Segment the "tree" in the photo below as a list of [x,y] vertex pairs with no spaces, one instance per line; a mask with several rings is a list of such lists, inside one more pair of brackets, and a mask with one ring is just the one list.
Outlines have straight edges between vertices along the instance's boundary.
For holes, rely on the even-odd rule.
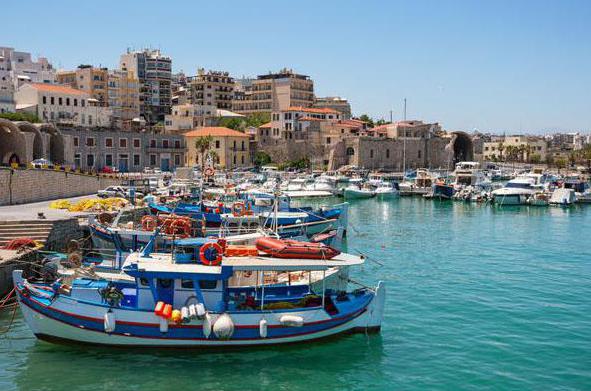
[[258,127],[271,121],[271,114],[267,112],[256,112],[258,113],[253,113],[247,116],[245,121],[247,127]]
[[541,156],[538,154],[532,154],[529,158],[528,160],[532,163],[537,164],[541,162]]
[[34,114],[25,112],[20,112],[16,113],[4,113],[0,114],[0,118],[9,119],[7,120],[16,121],[26,121],[32,123],[39,123],[41,122],[39,118]]
[[225,117],[227,118],[222,118],[218,121],[218,125],[224,127],[231,129],[240,131],[244,130],[245,122],[242,118],[238,117]]
[[257,151],[255,154],[254,162],[255,166],[259,167],[262,166],[266,165],[272,162],[270,155],[263,151]]
[[501,142],[499,142],[497,148],[499,151],[499,161],[503,161],[503,152],[505,149],[505,147],[503,143]]
[[203,172],[205,165],[205,154],[209,149],[213,141],[213,137],[209,135],[208,136],[204,136],[200,137],[196,140],[195,141],[195,146],[196,150],[200,153],[201,159],[201,171]]
[[367,123],[368,127],[373,128],[374,126],[374,122],[371,117],[370,117],[366,114],[364,114],[360,116],[359,119],[360,120]]
[[556,159],[555,158],[555,163],[557,167],[557,168],[561,169],[566,167],[567,163],[567,160],[564,158],[560,157]]

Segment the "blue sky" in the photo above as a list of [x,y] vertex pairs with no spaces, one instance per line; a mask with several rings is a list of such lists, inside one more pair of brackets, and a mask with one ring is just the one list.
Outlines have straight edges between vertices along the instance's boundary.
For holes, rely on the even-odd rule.
[[395,118],[402,118],[402,99],[408,99],[408,117],[439,122],[447,129],[517,132],[563,130],[591,131],[591,1],[558,0],[466,1],[346,1],[166,1],[48,1],[4,0],[0,6],[4,15],[0,44],[47,56],[59,68],[73,68],[82,62],[114,67],[127,47],[138,48],[145,46],[157,47],[173,58],[173,70],[193,74],[198,67],[226,70],[236,76],[261,74],[287,66],[314,78],[316,95],[339,95],[349,99],[355,113],[387,118],[391,109]]

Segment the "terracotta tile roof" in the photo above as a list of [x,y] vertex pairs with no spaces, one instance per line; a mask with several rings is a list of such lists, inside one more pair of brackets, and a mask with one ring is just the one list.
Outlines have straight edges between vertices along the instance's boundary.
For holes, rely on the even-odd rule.
[[205,136],[220,137],[241,137],[248,138],[249,136],[242,132],[231,129],[224,127],[205,127],[197,129],[188,132],[183,135],[186,137],[201,137]]
[[293,106],[284,111],[295,112],[293,111],[319,114],[338,114],[339,112],[333,109],[327,108],[317,108],[305,107],[297,106]]
[[259,126],[259,128],[271,128],[272,126],[272,122],[267,122],[269,123],[266,123],[262,125]]
[[74,95],[84,95],[89,96],[86,92],[66,86],[62,85],[49,84],[43,83],[30,83],[32,84],[27,84],[39,91],[43,91],[48,92],[65,94]]
[[307,116],[302,116],[304,117],[297,118],[297,120],[302,121],[326,121],[326,120],[318,118],[315,118]]

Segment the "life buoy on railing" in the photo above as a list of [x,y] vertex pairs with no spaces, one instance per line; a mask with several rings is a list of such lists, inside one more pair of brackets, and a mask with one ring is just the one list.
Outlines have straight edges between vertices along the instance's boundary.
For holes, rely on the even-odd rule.
[[143,216],[141,220],[142,229],[145,231],[154,231],[157,226],[157,222],[155,218],[151,216]]
[[204,170],[204,175],[208,177],[210,177],[214,175],[215,174],[215,170],[211,167],[206,167]]
[[232,212],[233,216],[237,217],[244,216],[246,211],[246,208],[244,202],[238,201],[239,202],[235,202],[232,207]]
[[208,266],[218,266],[221,264],[223,251],[222,247],[217,243],[213,242],[209,242],[201,246],[199,253],[201,264]]

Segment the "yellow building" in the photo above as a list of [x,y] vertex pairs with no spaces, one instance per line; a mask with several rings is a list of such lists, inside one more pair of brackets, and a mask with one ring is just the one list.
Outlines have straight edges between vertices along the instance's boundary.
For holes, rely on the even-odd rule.
[[75,71],[61,71],[56,74],[58,84],[64,84],[69,85],[73,88],[83,91],[89,94],[92,98],[96,99],[99,106],[108,106],[108,68],[99,68],[88,65],[80,65]]
[[187,150],[186,166],[201,166],[201,152],[196,148],[195,144],[197,140],[204,137],[211,136],[212,140],[208,151],[215,152],[216,160],[215,164],[222,168],[226,169],[251,166],[251,158],[249,136],[242,132],[223,127],[204,127],[187,132],[184,135],[186,140]]
[[547,152],[547,141],[539,137],[529,136],[517,135],[515,136],[505,136],[493,141],[483,143],[483,160],[487,161],[494,160],[499,160],[528,161],[535,157],[543,162],[546,158]]

